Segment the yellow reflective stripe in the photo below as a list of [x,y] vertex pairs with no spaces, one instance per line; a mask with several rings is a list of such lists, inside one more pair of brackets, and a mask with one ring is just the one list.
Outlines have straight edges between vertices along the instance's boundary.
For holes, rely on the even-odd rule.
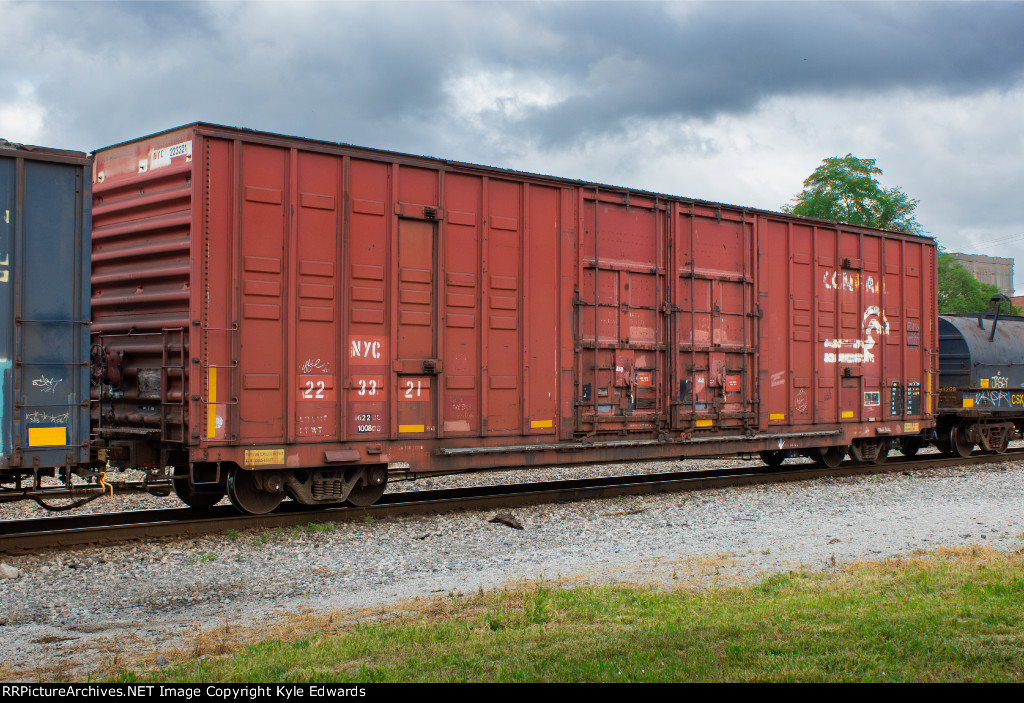
[[208,438],[214,438],[216,433],[216,392],[217,378],[216,367],[210,367],[208,370],[208,384],[209,388],[208,395],[209,399],[207,407],[208,419]]

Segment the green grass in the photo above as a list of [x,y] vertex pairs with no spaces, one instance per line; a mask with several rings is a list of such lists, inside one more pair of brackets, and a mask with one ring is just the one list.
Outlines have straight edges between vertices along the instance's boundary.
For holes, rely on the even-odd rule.
[[826,574],[794,572],[773,576],[753,586],[693,592],[617,587],[563,589],[547,583],[506,591],[443,599],[408,607],[386,623],[344,625],[329,620],[294,628],[305,636],[193,649],[189,663],[158,670],[119,671],[118,681],[365,682],[392,681],[548,681],[571,682],[602,681],[830,681],[1024,681],[1024,557],[977,548],[945,552],[913,560],[860,565]]

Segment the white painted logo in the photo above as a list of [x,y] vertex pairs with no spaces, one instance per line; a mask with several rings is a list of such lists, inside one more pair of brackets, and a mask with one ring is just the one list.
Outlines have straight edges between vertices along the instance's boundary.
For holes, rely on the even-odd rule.
[[854,291],[860,288],[862,283],[865,291],[871,293],[878,293],[879,290],[877,281],[870,275],[862,280],[860,273],[852,273],[835,271],[829,272],[827,271],[823,273],[823,285],[826,290]]
[[825,350],[832,349],[837,351],[824,353],[824,363],[838,363],[851,364],[872,363],[875,359],[873,350],[877,343],[876,337],[887,336],[890,331],[889,324],[883,313],[878,306],[871,305],[866,308],[862,320],[862,329],[863,339],[827,339],[824,343]]

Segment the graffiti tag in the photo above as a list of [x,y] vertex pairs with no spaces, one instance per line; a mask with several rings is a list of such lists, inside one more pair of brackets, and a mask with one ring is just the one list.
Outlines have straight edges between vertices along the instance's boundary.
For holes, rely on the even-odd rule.
[[41,376],[40,378],[32,381],[32,385],[37,388],[42,392],[47,393],[54,393],[57,384],[64,380],[62,379],[57,379],[49,378],[45,376]]

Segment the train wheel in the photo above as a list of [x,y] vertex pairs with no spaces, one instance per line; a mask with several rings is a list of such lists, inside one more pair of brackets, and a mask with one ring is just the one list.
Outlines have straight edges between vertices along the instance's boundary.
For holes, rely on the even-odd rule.
[[969,425],[965,423],[953,427],[950,433],[950,443],[954,456],[967,457],[973,453],[974,443],[969,439],[968,434]]
[[819,454],[814,457],[816,462],[820,465],[829,468],[835,468],[842,462],[846,455],[848,449],[844,446],[833,446],[821,449]]
[[889,449],[887,445],[879,446],[878,450],[872,462],[877,465],[883,464],[886,460],[889,453]]
[[1012,427],[1003,431],[1002,430],[1000,441],[995,444],[994,448],[994,452],[998,454],[1003,454],[1007,451],[1010,440],[1010,436],[1012,431]]
[[262,490],[257,484],[252,471],[234,467],[229,474],[227,484],[227,493],[230,501],[239,511],[250,514],[264,514],[270,512],[280,505],[285,496],[283,490],[273,493]]
[[386,489],[388,476],[386,465],[365,469],[365,475],[350,492],[345,501],[346,505],[354,507],[367,507],[373,504],[382,497]]
[[901,454],[908,457],[915,456],[922,447],[922,440],[918,437],[905,437],[907,436],[899,438],[898,448]]
[[770,450],[764,450],[759,452],[761,461],[768,466],[774,468],[780,467],[786,458],[786,454],[782,451]]
[[176,495],[183,503],[194,508],[204,508],[213,506],[225,496],[223,489],[213,492],[197,492],[189,482],[189,466],[184,466],[173,466],[172,480],[173,488]]
[[934,441],[934,445],[940,453],[946,456],[953,456],[953,449],[951,441],[952,430],[949,428],[940,428],[936,430],[936,438]]

